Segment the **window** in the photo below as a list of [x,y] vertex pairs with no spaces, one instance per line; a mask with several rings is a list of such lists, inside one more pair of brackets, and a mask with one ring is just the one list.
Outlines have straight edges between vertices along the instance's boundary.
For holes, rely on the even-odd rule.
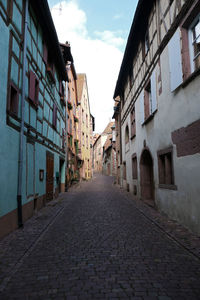
[[46,65],[47,65],[48,59],[48,52],[47,47],[45,42],[43,42],[43,59]]
[[200,14],[194,21],[191,25],[189,29],[189,37],[191,61],[192,72],[200,67]]
[[125,142],[126,144],[129,143],[129,128],[127,124],[125,131]]
[[64,105],[65,102],[64,101],[64,86],[62,82],[63,81],[59,81],[59,92],[60,98]]
[[57,128],[57,108],[56,104],[53,104],[53,120],[52,124],[54,129],[56,130]]
[[149,41],[149,33],[147,29],[145,36],[145,44],[144,42],[145,46],[145,55],[149,50],[150,46]]
[[131,112],[131,140],[134,136],[135,138],[136,133],[136,129],[135,116],[135,106],[134,106]]
[[148,52],[150,47],[149,38],[149,34],[148,29],[145,34],[144,40],[142,44],[142,55],[144,60],[145,58],[145,57],[147,53]]
[[64,151],[66,144],[65,142],[66,138],[65,130],[63,127],[62,132],[62,148]]
[[169,148],[164,150],[158,151],[158,160],[159,178],[159,187],[164,188],[175,189],[176,187],[174,184],[173,162],[173,151],[172,147]]
[[130,68],[129,73],[129,84],[130,88],[133,86],[134,80],[133,72],[133,68]]
[[150,108],[152,100],[151,91],[151,85],[150,81],[149,81],[145,89],[144,94],[144,105],[145,121],[150,115]]
[[146,121],[150,116],[154,114],[154,113],[157,109],[157,98],[156,81],[156,74],[155,69],[152,73],[151,77],[144,90],[144,121]]
[[196,70],[200,68],[200,13],[199,15],[200,7],[200,2],[198,1],[197,0],[192,9],[193,10],[189,10],[185,17],[185,19],[181,28],[181,54],[182,61],[181,61],[183,77],[183,80],[185,80]]
[[39,80],[37,78],[36,74],[32,71],[30,71],[29,74],[29,99],[31,100],[32,104],[34,104],[37,108],[38,104],[39,90]]
[[19,94],[18,90],[12,82],[10,85],[10,92],[8,102],[8,107],[7,105],[8,112],[9,112],[17,116],[18,114],[18,108],[19,98]]
[[136,154],[133,154],[132,157],[132,177],[133,179],[137,179],[137,159]]

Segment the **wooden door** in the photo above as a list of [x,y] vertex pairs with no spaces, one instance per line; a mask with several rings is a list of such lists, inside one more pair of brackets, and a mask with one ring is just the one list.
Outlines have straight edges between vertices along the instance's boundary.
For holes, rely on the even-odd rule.
[[141,185],[141,196],[144,201],[146,200],[151,202],[152,205],[154,205],[154,186],[153,167],[153,161],[150,152],[147,150],[145,150],[142,154],[141,158],[140,167],[140,173],[141,179],[140,177]]
[[46,154],[46,200],[49,201],[53,199],[53,190],[54,180],[53,176],[54,172],[54,155],[51,153],[47,151]]

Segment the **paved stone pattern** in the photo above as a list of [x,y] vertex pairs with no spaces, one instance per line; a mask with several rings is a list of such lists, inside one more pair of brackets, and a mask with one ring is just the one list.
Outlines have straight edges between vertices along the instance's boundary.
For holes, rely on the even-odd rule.
[[[65,299],[69,300],[74,299],[156,299],[160,300],[175,299],[200,299],[200,259],[198,254],[199,240],[179,226],[172,222],[168,223],[167,219],[154,210],[135,200],[112,184],[112,177],[97,176],[89,182],[85,182],[75,189],[63,195],[62,200],[55,203],[55,206],[48,207],[41,211],[40,219],[32,218],[22,231],[18,230],[0,242],[0,257],[1,261],[0,268],[8,280],[2,279],[0,299]],[[186,244],[177,235],[173,236],[172,227],[186,237]],[[186,247],[189,240],[191,240],[193,247]],[[18,244],[17,258],[15,256],[15,248]],[[33,224],[34,233],[31,233],[31,224]],[[44,223],[42,216],[47,216]],[[7,260],[7,270],[4,261]]]

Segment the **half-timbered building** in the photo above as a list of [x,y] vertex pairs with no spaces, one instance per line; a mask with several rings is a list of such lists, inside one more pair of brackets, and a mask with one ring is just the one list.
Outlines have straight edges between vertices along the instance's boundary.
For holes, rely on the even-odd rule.
[[0,158],[0,236],[4,235],[23,224],[35,211],[39,209],[48,201],[57,196],[60,191],[64,190],[65,180],[65,145],[64,141],[65,129],[65,97],[63,84],[67,79],[66,69],[49,9],[47,1],[31,0],[0,0],[0,23],[1,39],[0,48],[1,52],[0,71],[1,82],[0,87],[0,133],[1,137]]
[[200,233],[200,203],[199,199],[200,189],[199,183],[200,173],[200,83],[200,2],[196,0],[139,0],[126,47],[114,94],[114,99],[120,98],[120,108],[115,115],[117,123],[120,119],[121,141],[121,179],[123,186],[143,200],[167,214],[195,232]]

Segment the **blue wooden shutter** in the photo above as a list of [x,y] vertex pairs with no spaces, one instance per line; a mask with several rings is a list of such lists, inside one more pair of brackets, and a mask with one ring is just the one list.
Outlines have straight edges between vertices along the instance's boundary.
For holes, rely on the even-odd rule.
[[139,99],[140,103],[140,119],[142,125],[144,122],[144,93],[142,92]]
[[157,107],[157,98],[156,83],[156,71],[154,70],[151,77],[151,113],[154,113],[156,111]]
[[182,83],[183,79],[182,68],[181,49],[180,39],[180,35],[179,28],[175,33],[170,40],[168,44],[169,57],[170,77],[171,90],[172,92]]

